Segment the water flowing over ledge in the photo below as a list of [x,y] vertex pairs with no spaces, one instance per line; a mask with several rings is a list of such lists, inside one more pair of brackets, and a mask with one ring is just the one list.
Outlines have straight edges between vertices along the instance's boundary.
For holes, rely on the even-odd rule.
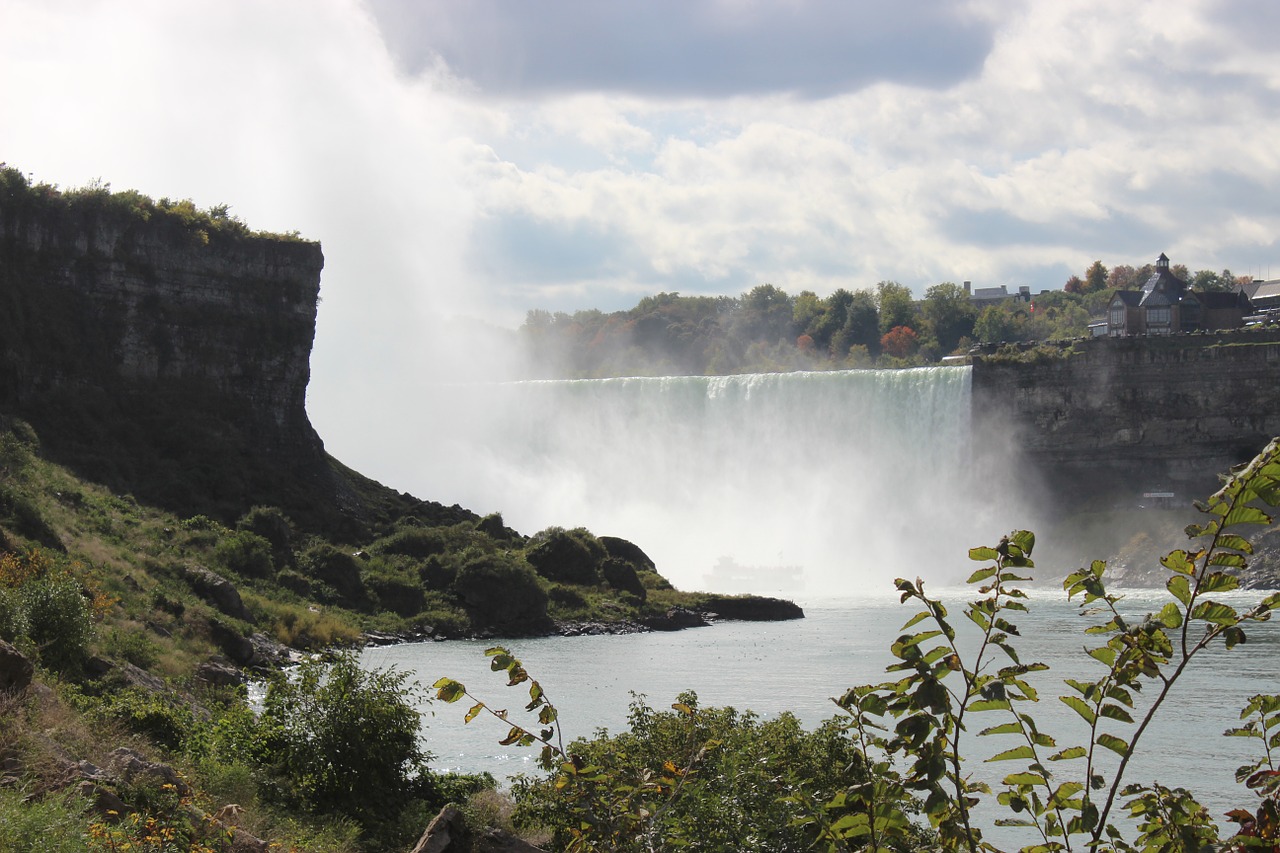
[[432,388],[441,416],[425,426],[413,468],[414,488],[484,511],[501,511],[509,525],[531,532],[553,525],[587,527],[598,534],[624,536],[644,548],[665,575],[682,588],[707,588],[708,572],[725,559],[740,567],[800,567],[799,585],[757,585],[749,591],[805,596],[855,591],[872,578],[883,580],[945,561],[958,573],[966,548],[1022,522],[1006,517],[992,527],[989,503],[972,484],[969,367],[936,367],[894,371],[861,371],[521,382]]

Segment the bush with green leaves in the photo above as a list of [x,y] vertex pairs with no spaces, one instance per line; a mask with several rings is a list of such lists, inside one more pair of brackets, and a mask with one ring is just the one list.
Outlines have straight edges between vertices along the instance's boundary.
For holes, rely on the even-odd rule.
[[276,567],[284,567],[290,565],[294,559],[292,547],[293,533],[292,523],[282,510],[275,507],[254,506],[237,521],[237,529],[251,533],[261,537],[270,544],[272,561]]
[[271,758],[276,796],[287,804],[319,815],[348,817],[361,825],[366,836],[389,848],[413,840],[399,836],[405,829],[399,820],[409,810],[419,811],[423,803],[436,805],[434,783],[420,739],[420,716],[414,706],[415,692],[403,672],[363,669],[354,653],[343,652],[327,662],[314,659],[273,680],[268,689],[261,719],[261,756]]
[[534,573],[518,554],[497,553],[474,556],[461,567],[450,589],[468,613],[474,625],[500,627],[509,630],[537,631],[547,628],[547,595]]
[[831,720],[808,732],[789,712],[768,720],[730,708],[700,708],[695,693],[682,693],[670,711],[657,711],[639,697],[632,702],[627,731],[573,742],[567,749],[578,769],[579,786],[560,785],[561,778],[518,778],[513,785],[517,826],[550,828],[559,845],[572,845],[579,832],[584,804],[580,789],[589,783],[595,788],[594,799],[609,798],[620,786],[627,795],[640,791],[630,810],[639,818],[633,838],[617,832],[618,850],[677,849],[707,853],[711,851],[799,851],[809,849],[813,838],[798,820],[812,802],[829,800],[839,790],[867,782],[862,758],[838,721]]
[[247,530],[239,530],[220,539],[214,548],[213,557],[221,566],[242,577],[251,578],[263,578],[270,577],[274,570],[272,544],[262,536]]
[[583,585],[595,585],[601,582],[600,567],[607,555],[604,548],[594,536],[584,529],[569,531],[553,526],[534,536],[526,552],[526,559],[539,575],[553,581]]

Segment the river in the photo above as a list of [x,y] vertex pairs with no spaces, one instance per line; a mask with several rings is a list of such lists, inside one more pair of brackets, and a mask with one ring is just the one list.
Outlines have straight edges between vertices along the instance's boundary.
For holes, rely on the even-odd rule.
[[[789,710],[809,727],[840,711],[830,700],[850,686],[887,680],[883,668],[892,661],[887,647],[916,608],[900,604],[891,589],[850,599],[806,603],[806,619],[780,623],[726,623],[682,632],[505,641],[559,709],[566,739],[625,728],[632,693],[641,694],[656,708],[667,708],[681,690],[696,690],[701,704],[751,709],[765,717]],[[1280,691],[1276,668],[1280,646],[1280,626],[1269,623],[1251,628],[1248,642],[1232,650],[1212,649],[1186,672],[1155,725],[1145,734],[1127,781],[1153,781],[1191,788],[1218,816],[1229,807],[1253,802],[1254,795],[1234,782],[1234,768],[1255,757],[1255,740],[1221,736],[1226,728],[1239,724],[1239,710],[1252,694]],[[1042,698],[1030,711],[1063,748],[1084,735],[1085,725],[1055,697],[1069,692],[1062,678],[1097,678],[1102,668],[1081,651],[1097,642],[1081,633],[1097,617],[1085,618],[1058,588],[1033,591],[1031,613],[1011,616],[1024,635],[1016,644],[1024,661],[1042,661],[1052,668],[1036,680]],[[465,725],[466,700],[453,705],[423,701],[426,742],[438,770],[487,771],[502,779],[518,773],[536,773],[535,750],[499,746],[505,727],[485,716]],[[450,641],[368,649],[363,656],[366,666],[407,670],[425,688],[442,675],[460,679],[473,694],[518,716],[528,694],[505,686],[505,677],[489,671],[483,649],[500,641]],[[1123,610],[1137,616],[1160,608],[1168,596],[1130,591]],[[961,613],[964,589],[943,592],[962,641],[971,626]],[[1013,764],[970,762],[973,774],[994,784]],[[985,757],[1015,744],[994,737],[970,742],[971,755]],[[1240,609],[1262,598],[1261,592],[1235,592],[1220,597]],[[1127,738],[1131,733],[1117,723],[1114,733]]]

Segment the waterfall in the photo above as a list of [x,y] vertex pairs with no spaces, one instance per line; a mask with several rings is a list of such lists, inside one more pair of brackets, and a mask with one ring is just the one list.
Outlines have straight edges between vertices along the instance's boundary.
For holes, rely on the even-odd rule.
[[501,511],[507,524],[527,534],[550,526],[577,527],[632,540],[653,557],[660,571],[681,588],[784,593],[802,598],[890,588],[895,574],[961,580],[968,547],[995,542],[1017,519],[996,518],[972,476],[969,398],[970,370],[966,366],[900,370],[517,382],[432,387],[435,417],[417,426],[419,454],[408,473],[416,492],[482,512]]

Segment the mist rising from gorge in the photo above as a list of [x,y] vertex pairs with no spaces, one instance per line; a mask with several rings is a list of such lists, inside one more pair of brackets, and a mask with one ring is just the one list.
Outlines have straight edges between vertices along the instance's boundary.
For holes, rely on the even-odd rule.
[[[786,593],[800,599],[891,590],[892,577],[922,575],[940,582],[958,582],[969,571],[965,552],[1029,522],[1012,489],[974,485],[968,367],[899,370],[453,384],[431,386],[431,416],[403,422],[383,439],[412,454],[400,460],[397,487],[480,512],[501,512],[507,524],[527,534],[552,526],[585,526],[598,535],[620,536],[640,545],[679,588]],[[801,584],[735,580],[722,570],[711,575],[718,562],[740,567],[801,567]]]

